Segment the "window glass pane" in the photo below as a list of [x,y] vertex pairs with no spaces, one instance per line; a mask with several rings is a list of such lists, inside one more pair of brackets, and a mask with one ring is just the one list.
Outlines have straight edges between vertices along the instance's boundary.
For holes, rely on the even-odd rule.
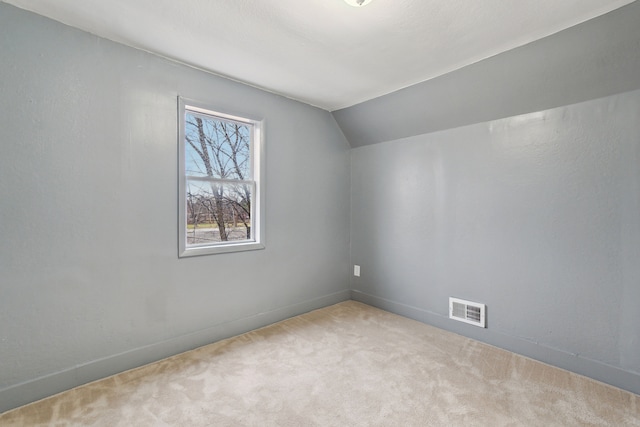
[[254,240],[251,224],[251,196],[254,189],[252,183],[221,183],[214,180],[200,180],[188,179],[186,191],[186,243],[188,247],[216,243],[247,241]]
[[193,112],[186,110],[185,115],[185,171],[187,176],[211,177],[220,179],[239,180],[252,180],[250,157],[251,125]]

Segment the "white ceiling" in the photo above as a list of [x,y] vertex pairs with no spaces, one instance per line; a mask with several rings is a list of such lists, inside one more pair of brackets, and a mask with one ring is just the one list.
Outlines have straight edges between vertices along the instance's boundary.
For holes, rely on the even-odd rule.
[[109,39],[152,52],[331,111],[356,104],[429,79],[565,29],[632,2],[634,0],[374,0],[367,6],[354,8],[339,0],[1,0]]

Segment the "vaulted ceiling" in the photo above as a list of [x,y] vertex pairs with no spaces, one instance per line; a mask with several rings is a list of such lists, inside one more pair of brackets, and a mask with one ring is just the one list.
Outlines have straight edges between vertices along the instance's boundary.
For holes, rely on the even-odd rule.
[[170,58],[294,99],[332,111],[355,105],[434,78],[558,32],[628,4],[631,0],[373,0],[370,4],[357,8],[348,5],[342,0],[219,0],[1,0],[106,38]]

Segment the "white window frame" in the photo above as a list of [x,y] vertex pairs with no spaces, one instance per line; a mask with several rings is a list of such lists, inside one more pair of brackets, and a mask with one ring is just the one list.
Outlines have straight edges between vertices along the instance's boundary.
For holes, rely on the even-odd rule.
[[[179,258],[185,257],[265,249],[263,189],[264,185],[264,141],[263,136],[264,120],[220,112],[208,104],[184,98],[178,96],[178,175],[179,179],[178,204],[179,208],[178,219]],[[185,149],[186,140],[185,136],[186,114],[189,111],[213,117],[247,124],[253,127],[250,151],[252,175],[252,180],[254,187],[252,195],[252,210],[251,214],[252,240],[220,242],[197,245],[187,245],[187,183]]]

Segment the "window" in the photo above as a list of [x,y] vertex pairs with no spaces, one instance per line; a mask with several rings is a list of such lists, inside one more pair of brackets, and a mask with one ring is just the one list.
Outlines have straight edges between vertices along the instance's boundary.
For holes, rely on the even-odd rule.
[[260,163],[262,146],[261,139],[261,121],[211,111],[194,102],[179,98],[180,127],[179,144],[179,199],[180,203],[179,222],[179,257],[259,249],[264,247],[264,242],[261,223],[261,197]]

